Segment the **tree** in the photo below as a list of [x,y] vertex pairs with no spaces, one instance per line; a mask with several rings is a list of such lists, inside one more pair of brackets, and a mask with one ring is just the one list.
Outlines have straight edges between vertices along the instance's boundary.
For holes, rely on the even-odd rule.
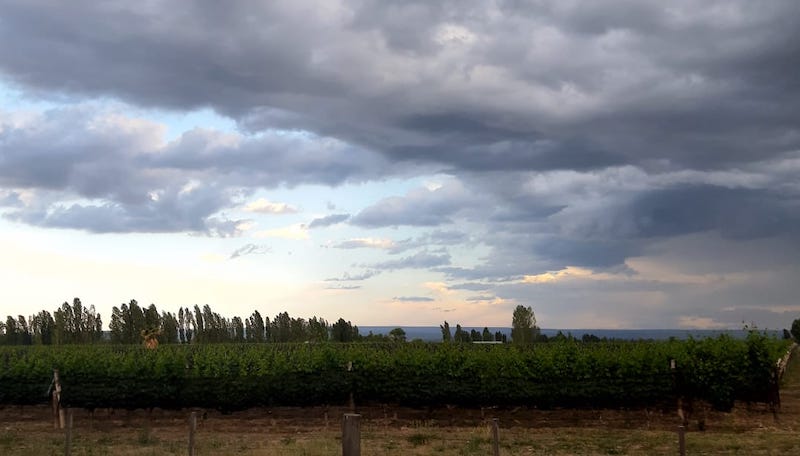
[[444,321],[444,324],[439,326],[442,332],[442,338],[443,342],[448,343],[452,341],[452,336],[449,323],[446,321]]
[[19,333],[17,325],[17,321],[11,316],[7,316],[5,327],[5,331],[6,335],[5,342],[8,345],[18,345]]
[[193,337],[196,343],[205,342],[205,330],[203,316],[202,312],[198,305],[194,305],[194,316],[191,320],[192,331]]
[[43,310],[31,318],[31,328],[34,338],[35,343],[46,345],[52,344],[54,327],[55,323],[53,317],[49,312]]
[[538,335],[539,329],[536,325],[536,319],[531,307],[525,307],[519,304],[513,312],[512,323],[512,343],[519,345],[531,345]]
[[287,312],[281,312],[272,320],[270,333],[273,342],[289,342],[291,337],[291,318]]
[[401,342],[405,342],[406,340],[406,333],[403,329],[398,327],[393,329],[389,332],[389,338],[393,340],[394,341]]
[[143,312],[144,324],[144,329],[152,330],[156,329],[161,328],[161,317],[155,305],[151,303]]
[[475,342],[482,341],[482,334],[475,329],[471,329],[470,334],[470,342]]
[[333,324],[331,328],[331,340],[337,342],[351,342],[357,340],[359,335],[357,326],[353,326],[350,321],[346,321],[342,318],[339,318],[336,323]]
[[322,318],[318,318],[315,316],[308,320],[308,333],[311,341],[318,342],[323,342],[329,340],[329,326],[326,320]]
[[247,340],[256,343],[263,343],[265,340],[265,323],[260,313],[256,309],[247,320],[246,322],[248,326],[247,335]]
[[489,331],[488,327],[484,327],[482,333],[482,340],[485,341],[493,341],[494,339],[494,335]]
[[245,338],[244,324],[241,318],[236,316],[231,319],[232,333],[232,338],[234,342],[244,342]]
[[790,331],[796,342],[800,343],[800,319],[795,319],[792,324],[791,329]]
[[18,315],[18,328],[19,334],[18,339],[18,343],[22,345],[32,345],[33,338],[28,323],[23,315]]
[[460,324],[456,324],[456,329],[453,336],[453,341],[457,343],[467,343],[471,342],[470,333],[463,329]]
[[292,318],[290,321],[290,340],[294,342],[302,342],[308,340],[308,326],[304,318]]
[[162,340],[166,343],[179,343],[178,331],[179,323],[175,315],[170,312],[162,312],[161,319],[161,326]]

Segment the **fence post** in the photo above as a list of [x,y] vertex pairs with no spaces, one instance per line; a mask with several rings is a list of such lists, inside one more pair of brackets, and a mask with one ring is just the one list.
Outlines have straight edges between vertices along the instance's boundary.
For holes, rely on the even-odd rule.
[[196,412],[191,412],[190,416],[189,425],[189,437],[188,452],[189,456],[194,456],[195,442],[196,420]]
[[61,394],[62,388],[60,382],[59,369],[53,369],[53,378],[51,388],[52,405],[54,417],[54,429],[64,429],[65,425],[65,418],[64,411],[61,407]]
[[361,415],[359,414],[345,413],[343,417],[342,432],[342,456],[360,456],[360,421]]
[[499,456],[500,452],[499,451],[499,431],[498,418],[492,418],[492,434],[493,456]]
[[73,417],[73,411],[70,407],[66,412],[65,450],[65,456],[70,456],[71,454],[72,437]]
[[679,456],[685,456],[686,454],[685,441],[685,426],[681,425],[678,428]]

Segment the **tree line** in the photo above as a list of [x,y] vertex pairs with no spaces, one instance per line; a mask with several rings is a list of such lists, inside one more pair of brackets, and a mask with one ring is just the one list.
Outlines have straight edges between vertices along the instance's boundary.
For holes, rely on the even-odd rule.
[[212,310],[209,305],[180,308],[177,313],[161,311],[153,304],[143,307],[135,299],[112,308],[107,338],[104,334],[102,317],[93,306],[84,306],[79,298],[74,298],[72,304],[65,302],[53,312],[43,310],[33,316],[8,316],[4,322],[0,322],[0,345],[55,345],[97,343],[103,341],[119,344],[139,344],[149,336],[156,337],[160,343],[188,344],[194,343],[249,342],[257,343],[272,342],[351,342],[363,340],[374,341],[385,341],[398,340],[401,333],[395,330],[388,336],[371,334],[360,336],[358,327],[342,318],[331,324],[324,319],[315,316],[308,319],[291,317],[287,312],[281,312],[272,318],[264,317],[256,310],[247,319],[236,316],[228,318]]
[[[8,316],[4,322],[0,322],[0,345],[55,345],[109,342],[116,344],[138,344],[155,337],[159,343],[177,344],[241,342],[257,343],[308,342],[354,342],[358,341],[377,342],[405,342],[406,336],[404,329],[394,328],[388,335],[372,333],[361,335],[357,326],[341,318],[332,324],[322,318],[314,316],[308,319],[291,317],[287,312],[278,313],[271,319],[256,310],[246,318],[235,316],[229,319],[212,310],[209,305],[179,308],[177,313],[161,311],[153,304],[143,307],[134,299],[112,308],[107,336],[103,330],[103,319],[93,306],[84,306],[79,298],[74,298],[72,304],[65,302],[52,313],[44,310],[27,318],[22,315]],[[514,344],[526,345],[539,341],[548,341],[537,326],[535,315],[530,307],[518,306],[513,312],[511,339]],[[457,324],[454,333],[446,320],[440,327],[444,343],[507,342],[507,335],[499,331],[493,333],[485,326],[481,332],[475,329],[468,331]]]
[[[536,324],[536,319],[532,308],[519,305],[515,309],[512,316],[512,327],[511,336],[512,342],[516,345],[528,345],[538,341],[546,341],[547,337],[541,334],[540,328]],[[445,343],[454,343],[507,342],[507,336],[500,331],[493,333],[485,326],[481,332],[475,329],[467,331],[457,324],[453,333],[448,322],[444,321],[440,328],[442,335],[442,341]]]

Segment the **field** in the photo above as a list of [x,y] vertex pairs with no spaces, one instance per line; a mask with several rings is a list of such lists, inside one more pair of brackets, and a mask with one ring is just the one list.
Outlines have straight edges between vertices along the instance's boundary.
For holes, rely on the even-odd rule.
[[[672,455],[677,453],[677,438],[674,430],[679,421],[674,411],[646,410],[531,410],[498,409],[484,410],[483,419],[479,409],[444,408],[429,411],[424,409],[371,407],[359,409],[365,420],[362,430],[362,455],[490,455],[490,433],[485,418],[498,417],[500,421],[501,455],[630,454],[650,455]],[[256,409],[225,414],[217,411],[206,411],[198,426],[196,455],[340,455],[340,418],[345,408],[280,408]],[[789,365],[782,394],[782,408],[776,419],[767,406],[739,404],[729,413],[708,410],[705,431],[698,431],[696,418],[692,420],[686,437],[688,454],[797,454],[800,450],[800,362],[796,359]],[[73,455],[187,455],[187,411],[122,411],[96,410],[93,417],[85,410],[76,410],[74,424]],[[63,454],[64,430],[53,430],[50,410],[43,406],[9,406],[0,411],[0,453],[8,456]]]
[[60,370],[63,387],[62,402],[68,406],[92,409],[109,407],[125,409],[203,407],[231,411],[255,407],[345,405],[352,396],[358,404],[397,404],[408,406],[514,407],[523,405],[541,408],[635,408],[672,406],[678,397],[704,400],[721,410],[730,410],[735,400],[770,402],[775,392],[774,363],[785,351],[789,343],[753,333],[744,341],[723,336],[713,339],[656,342],[550,343],[521,348],[510,346],[477,346],[470,344],[227,344],[165,345],[156,350],[114,345],[0,347],[0,404],[34,404],[48,401],[45,393],[56,368]]
[[[491,454],[488,419],[499,418],[501,455],[561,454],[677,454],[676,428],[679,423],[674,402],[657,401],[652,407],[593,407],[561,408],[550,403],[547,409],[506,405],[486,407],[446,404],[433,407],[401,407],[377,403],[362,405],[357,400],[355,409],[363,415],[362,455],[482,455]],[[328,455],[340,453],[340,416],[349,409],[343,405],[309,407],[264,406],[242,410],[199,409],[108,409],[100,406],[92,412],[82,408],[74,410],[73,455],[135,455],[187,454],[188,416],[190,410],[196,410],[200,417],[197,434],[197,455],[235,454],[252,455]],[[781,392],[781,410],[775,415],[767,404],[737,402],[731,412],[720,411],[696,401],[686,440],[689,454],[797,454],[800,450],[800,362],[795,358],[789,365]],[[51,410],[44,405],[6,405],[0,412],[0,454],[15,455],[63,454],[64,430],[53,430]],[[710,364],[709,351],[699,350],[705,363]]]

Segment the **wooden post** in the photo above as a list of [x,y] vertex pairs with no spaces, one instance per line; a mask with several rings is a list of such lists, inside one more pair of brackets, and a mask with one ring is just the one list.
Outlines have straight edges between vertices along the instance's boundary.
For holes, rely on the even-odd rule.
[[679,456],[685,456],[686,454],[685,441],[685,426],[682,425],[678,427]]
[[360,421],[361,415],[349,413],[345,413],[343,417],[342,432],[342,456],[360,456]]
[[66,417],[65,445],[65,455],[70,456],[71,454],[72,437],[73,417],[73,411],[71,408],[67,410]]
[[65,425],[65,418],[64,411],[61,407],[61,394],[62,388],[60,382],[60,378],[58,369],[54,369],[53,374],[53,379],[51,387],[51,392],[52,404],[54,419],[54,429],[64,429]]
[[492,436],[493,456],[499,456],[500,452],[499,451],[499,431],[498,418],[493,418],[491,426],[492,428]]
[[[348,404],[350,412],[354,413],[356,412],[355,405],[353,389],[353,380],[351,376],[350,381],[350,388]],[[346,368],[348,373],[353,371],[353,361],[348,361]]]
[[197,419],[196,412],[191,412],[189,423],[189,437],[188,452],[189,456],[194,456],[195,452],[194,453],[195,445],[195,439],[196,423]]

